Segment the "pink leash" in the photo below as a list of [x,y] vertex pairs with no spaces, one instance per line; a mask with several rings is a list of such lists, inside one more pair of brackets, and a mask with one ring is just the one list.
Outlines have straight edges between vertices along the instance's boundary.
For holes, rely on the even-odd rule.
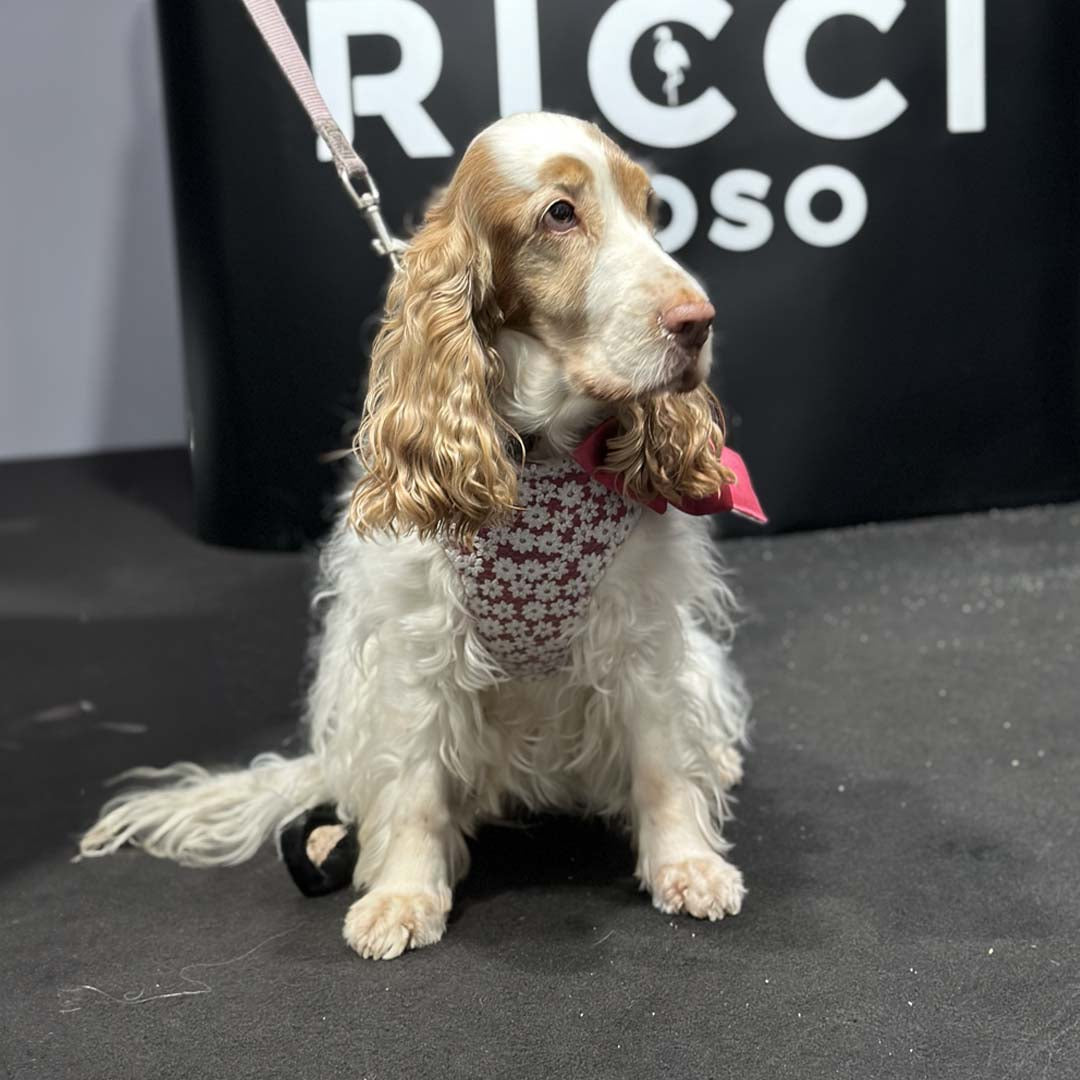
[[[316,132],[326,143],[334,160],[341,183],[358,209],[364,214],[374,235],[372,246],[378,254],[388,257],[395,272],[400,268],[399,254],[408,246],[390,233],[381,214],[378,188],[368,168],[334,119],[316,84],[312,73],[277,3],[273,0],[242,0],[263,39],[309,117]],[[356,183],[361,183],[366,190],[358,190]]]

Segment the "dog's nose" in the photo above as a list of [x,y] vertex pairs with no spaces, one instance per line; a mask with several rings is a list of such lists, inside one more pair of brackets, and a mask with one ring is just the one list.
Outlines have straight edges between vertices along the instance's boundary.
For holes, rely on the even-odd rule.
[[661,312],[661,323],[665,330],[672,334],[683,348],[690,351],[700,348],[707,339],[715,313],[713,305],[706,300],[677,304]]

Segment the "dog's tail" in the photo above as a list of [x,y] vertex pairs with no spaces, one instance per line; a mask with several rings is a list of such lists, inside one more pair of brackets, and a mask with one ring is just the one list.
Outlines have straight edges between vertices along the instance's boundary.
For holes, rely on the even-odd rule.
[[234,865],[250,859],[264,843],[298,814],[330,798],[318,761],[313,753],[292,760],[270,753],[258,755],[247,769],[212,773],[193,763],[181,762],[164,769],[136,768],[121,775],[117,780],[143,779],[169,782],[164,786],[121,793],[103,805],[98,822],[81,838],[79,849],[81,857],[109,855],[129,843],[153,855],[196,867]]

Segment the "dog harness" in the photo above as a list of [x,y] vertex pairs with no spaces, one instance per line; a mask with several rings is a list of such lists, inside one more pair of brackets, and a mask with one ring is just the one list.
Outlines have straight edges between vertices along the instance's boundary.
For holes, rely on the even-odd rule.
[[481,641],[508,676],[537,677],[556,671],[565,658],[572,633],[584,620],[594,589],[618,550],[640,519],[642,508],[590,477],[572,457],[525,463],[519,474],[517,502],[521,509],[507,522],[479,530],[472,549],[447,548],[451,560],[461,578],[465,602]]
[[[573,633],[584,623],[595,587],[645,511],[643,505],[622,495],[619,478],[601,468],[614,420],[599,426],[570,457],[525,463],[519,473],[518,510],[509,521],[480,529],[471,550],[447,543],[445,549],[461,580],[465,604],[479,636],[489,653],[509,677],[538,677],[554,673],[565,661]],[[710,499],[685,500],[678,509],[695,515],[731,510],[762,523],[766,521],[740,457],[725,447],[720,459],[738,478]],[[659,514],[667,509],[667,500],[658,497],[646,506]]]

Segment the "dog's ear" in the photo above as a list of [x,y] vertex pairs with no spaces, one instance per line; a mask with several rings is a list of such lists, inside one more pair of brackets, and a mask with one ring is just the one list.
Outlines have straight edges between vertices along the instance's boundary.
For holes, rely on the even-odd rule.
[[503,444],[514,437],[496,415],[491,401],[503,373],[493,342],[501,317],[493,297],[491,253],[459,208],[460,197],[452,187],[433,203],[418,234],[402,257],[402,265],[390,287],[384,323],[374,343],[363,419],[353,445],[364,469],[353,493],[349,520],[361,534],[380,529],[429,537],[442,529],[451,539],[469,546],[478,530],[513,509],[518,479]]
[[658,495],[676,504],[686,497],[702,498],[715,494],[723,484],[733,482],[735,476],[719,461],[726,434],[719,402],[707,385],[685,394],[672,393],[625,405],[618,411],[621,433],[609,441],[605,468],[622,475],[626,493],[647,502]]

